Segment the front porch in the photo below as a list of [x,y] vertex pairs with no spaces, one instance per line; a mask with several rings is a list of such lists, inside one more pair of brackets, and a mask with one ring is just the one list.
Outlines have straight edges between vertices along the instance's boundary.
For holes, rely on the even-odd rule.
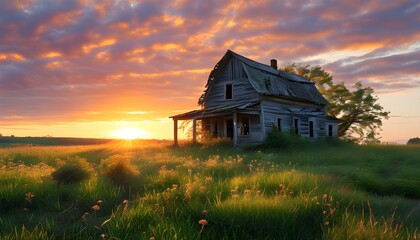
[[178,146],[178,123],[182,120],[192,120],[192,142],[197,144],[198,126],[197,121],[201,121],[201,133],[207,133],[207,136],[213,138],[228,138],[232,139],[233,145],[238,146],[246,144],[253,144],[262,142],[264,138],[263,134],[263,130],[260,117],[260,112],[259,108],[251,108],[248,106],[238,106],[223,109],[203,110],[196,110],[170,117],[174,120],[174,144]]

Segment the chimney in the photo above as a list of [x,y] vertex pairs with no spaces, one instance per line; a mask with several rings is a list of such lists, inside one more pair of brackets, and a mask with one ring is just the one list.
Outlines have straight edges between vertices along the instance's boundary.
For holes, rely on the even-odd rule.
[[271,59],[271,67],[272,67],[277,70],[278,68],[277,64],[277,60],[275,59]]

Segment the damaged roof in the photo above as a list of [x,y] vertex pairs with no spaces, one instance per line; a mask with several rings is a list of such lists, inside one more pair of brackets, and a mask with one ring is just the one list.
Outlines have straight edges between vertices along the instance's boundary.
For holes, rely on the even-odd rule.
[[254,89],[261,95],[291,98],[309,101],[318,104],[324,105],[328,104],[327,100],[322,96],[316,88],[314,83],[307,79],[299,75],[288,73],[281,70],[278,70],[268,65],[254,61],[238,54],[230,50],[228,50],[221,60],[216,65],[210,74],[204,92],[200,98],[198,103],[202,105],[204,104],[208,91],[207,91],[211,86],[218,72],[233,58],[239,61],[242,65],[248,77],[248,80]]
[[194,110],[184,113],[172,116],[170,116],[170,118],[181,119],[185,118],[189,118],[201,116],[202,117],[206,115],[206,114],[219,113],[229,113],[233,111],[233,110],[246,111],[253,111],[257,109],[255,107],[260,103],[256,102],[249,102],[251,103],[222,106],[211,108],[202,109],[198,110]]

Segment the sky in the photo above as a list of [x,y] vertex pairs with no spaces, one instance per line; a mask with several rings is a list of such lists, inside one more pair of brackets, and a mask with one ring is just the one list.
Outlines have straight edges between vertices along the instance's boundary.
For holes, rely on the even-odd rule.
[[123,132],[136,132],[142,138],[170,139],[173,135],[173,124],[170,116],[198,108],[197,102],[204,89],[210,71],[229,49],[254,60],[269,64],[270,59],[276,58],[280,65],[295,63],[320,65],[334,76],[334,82],[343,82],[349,87],[358,81],[373,88],[384,110],[390,111],[390,119],[384,121],[381,136],[383,142],[402,143],[413,137],[420,137],[420,2],[416,0],[383,1],[349,0],[336,1],[330,0],[263,0],[259,1],[223,0],[210,1],[198,0],[109,1],[65,0],[9,0],[0,2],[0,134],[20,136],[114,137]]

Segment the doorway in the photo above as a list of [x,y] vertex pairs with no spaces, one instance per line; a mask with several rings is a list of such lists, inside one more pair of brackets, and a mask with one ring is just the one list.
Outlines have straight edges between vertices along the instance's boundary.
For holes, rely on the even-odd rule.
[[226,119],[226,137],[233,139],[233,133],[234,127],[233,120],[231,117],[230,119]]

